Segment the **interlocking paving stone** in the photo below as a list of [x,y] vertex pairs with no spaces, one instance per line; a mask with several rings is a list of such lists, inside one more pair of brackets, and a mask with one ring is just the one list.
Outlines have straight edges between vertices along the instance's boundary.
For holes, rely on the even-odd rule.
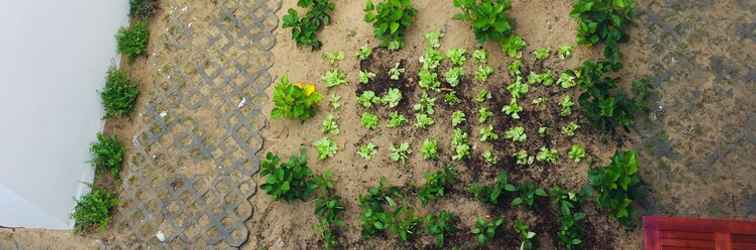
[[153,85],[140,108],[140,117],[135,121],[140,129],[132,139],[132,148],[127,158],[127,173],[124,178],[119,209],[114,221],[114,247],[123,249],[148,248],[182,249],[191,248],[238,248],[248,241],[249,230],[244,223],[252,217],[253,209],[248,199],[256,193],[256,185],[251,177],[259,171],[258,152],[264,144],[259,132],[265,127],[266,121],[259,104],[268,100],[265,91],[274,79],[268,71],[272,65],[270,49],[276,44],[274,32],[278,24],[276,12],[280,7],[280,0],[234,0],[212,1],[165,0],[160,3],[165,13],[156,22],[160,29],[158,43],[151,45],[155,51],[148,60],[149,66],[154,68]]

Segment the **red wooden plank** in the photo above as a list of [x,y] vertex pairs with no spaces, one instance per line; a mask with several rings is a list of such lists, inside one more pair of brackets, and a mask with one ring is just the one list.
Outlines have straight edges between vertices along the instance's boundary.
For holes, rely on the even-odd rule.
[[661,238],[666,239],[686,239],[701,240],[705,240],[714,241],[715,237],[714,233],[687,232],[671,231],[661,231]]
[[680,247],[699,248],[709,248],[714,249],[715,247],[715,241],[693,240],[684,239],[686,240],[678,239],[661,239],[661,243],[663,247],[670,246]]
[[740,221],[728,220],[706,219],[681,218],[676,217],[648,216],[644,218],[644,223],[653,224],[659,230],[679,231],[688,232],[718,232],[744,234],[753,234],[756,230],[756,221]]
[[732,248],[732,244],[729,233],[716,233],[715,240],[716,238],[716,249],[719,250],[731,250]]
[[735,250],[752,250],[756,249],[756,243],[732,243],[732,249]]
[[659,241],[661,232],[657,229],[655,224],[647,221],[648,217],[643,217],[644,240],[644,250],[661,250],[661,246]]
[[681,247],[676,247],[665,246],[659,250],[716,250],[713,248],[699,248]]
[[752,243],[756,244],[756,234],[749,235],[743,234],[733,234],[732,233],[731,238],[734,243]]

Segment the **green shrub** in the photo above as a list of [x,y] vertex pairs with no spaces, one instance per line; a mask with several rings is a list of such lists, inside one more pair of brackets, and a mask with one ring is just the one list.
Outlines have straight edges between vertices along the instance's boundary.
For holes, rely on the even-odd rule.
[[529,225],[524,222],[520,220],[516,220],[513,225],[514,230],[519,236],[521,241],[520,250],[532,250],[537,249],[537,239],[535,239],[536,233],[531,231]]
[[113,209],[119,202],[117,196],[103,189],[93,187],[91,191],[77,200],[71,217],[75,220],[74,230],[77,232],[86,232],[96,227],[101,231],[105,231],[110,223]]
[[299,199],[304,201],[316,190],[317,186],[313,179],[313,175],[308,165],[306,152],[304,150],[298,155],[292,155],[286,163],[282,163],[279,157],[272,153],[268,152],[265,159],[262,162],[260,175],[266,177],[265,183],[261,184],[261,189],[270,195],[276,200],[280,200],[291,201]]
[[509,183],[508,174],[506,171],[501,171],[497,176],[494,185],[483,185],[479,183],[475,183],[470,186],[469,190],[477,200],[493,205],[497,205],[500,204],[505,196],[505,192],[516,192],[516,187]]
[[604,56],[609,61],[612,68],[617,71],[621,66],[621,54],[617,45],[628,40],[627,30],[632,21],[634,9],[634,0],[577,0],[574,4],[570,15],[577,20],[578,26],[577,43],[584,44],[594,45],[602,43],[606,45],[604,49]]
[[373,32],[375,37],[380,40],[381,46],[387,47],[391,50],[398,50],[404,46],[404,37],[407,30],[414,21],[417,11],[412,5],[412,0],[385,0],[376,5],[372,1],[368,1],[364,10],[365,12],[364,20],[373,25]]
[[476,38],[479,43],[484,43],[487,41],[494,41],[500,44],[511,35],[513,31],[513,27],[512,22],[506,13],[511,7],[511,0],[453,0],[454,6],[461,9],[463,13],[455,14],[454,19],[471,23]]
[[542,188],[531,182],[528,182],[519,187],[517,191],[518,195],[515,199],[513,199],[511,203],[513,207],[524,206],[531,208],[535,205],[536,199],[540,197],[547,197],[546,191]]
[[315,85],[311,84],[293,84],[289,82],[288,77],[285,75],[280,78],[274,89],[273,98],[274,107],[271,113],[271,117],[275,119],[286,118],[291,119],[306,120],[314,116],[318,108],[318,104],[322,98],[315,88]]
[[[583,63],[580,69],[581,74],[577,80],[582,92],[578,100],[579,106],[582,112],[593,125],[607,131],[613,131],[618,127],[624,127],[627,131],[634,123],[634,116],[641,111],[645,110],[645,94],[636,99],[628,97],[621,88],[617,85],[618,79],[604,75],[610,71],[611,64],[605,61],[596,62],[589,60]],[[645,88],[634,88],[637,95],[641,95]]]
[[138,57],[146,54],[150,35],[149,28],[146,22],[142,21],[137,21],[127,28],[123,26],[116,35],[117,45],[118,52],[126,56],[130,62],[134,60]]
[[297,5],[303,8],[308,8],[307,14],[300,18],[298,12],[293,9],[289,9],[287,13],[283,18],[282,28],[291,28],[291,34],[292,38],[298,46],[309,46],[314,50],[321,49],[322,43],[317,37],[316,33],[322,30],[324,26],[329,25],[331,21],[331,13],[335,10],[335,5],[329,0],[298,0]]
[[110,172],[114,177],[118,178],[122,166],[125,154],[125,147],[120,143],[115,135],[111,136],[107,136],[99,133],[97,135],[97,142],[90,145],[90,152],[92,156],[91,162],[96,169]]
[[570,192],[566,191],[559,187],[553,187],[549,193],[552,198],[552,202],[557,209],[557,212],[560,218],[560,227],[557,236],[558,243],[569,250],[583,249],[581,246],[583,242],[584,233],[582,229],[582,222],[585,218],[585,213],[578,212],[583,201],[584,201],[585,195],[583,192],[579,193]]
[[452,212],[441,211],[436,214],[430,214],[424,218],[424,225],[426,233],[434,237],[436,247],[441,248],[445,245],[445,240],[447,239],[448,235],[452,235],[458,231],[457,224],[459,221],[459,217]]
[[115,118],[128,116],[128,115],[135,110],[137,99],[140,93],[138,88],[129,77],[126,72],[113,67],[108,71],[106,79],[105,87],[100,94],[101,101],[105,110],[104,118]]
[[158,2],[155,0],[129,0],[130,7],[129,12],[129,16],[132,18],[144,19],[142,20],[149,19],[157,10],[158,6]]
[[315,214],[318,218],[319,222],[316,228],[320,231],[324,244],[325,249],[334,249],[338,247],[339,243],[336,234],[337,230],[345,225],[345,222],[339,217],[345,210],[341,197],[335,194],[334,185],[331,172],[327,171],[323,175],[314,177],[314,179],[319,191],[318,198],[315,199]]
[[475,224],[472,229],[472,232],[477,241],[479,245],[484,245],[491,241],[495,237],[497,233],[501,228],[505,221],[501,218],[497,218],[492,221],[487,221],[479,217],[476,220]]
[[632,203],[637,196],[637,192],[641,182],[638,173],[639,166],[636,152],[632,151],[616,151],[609,166],[589,170],[589,180],[593,189],[597,195],[596,201],[598,206],[607,211],[623,225],[630,226],[634,225]]
[[425,178],[425,184],[419,189],[418,194],[419,198],[423,204],[427,204],[431,201],[439,199],[446,195],[451,186],[458,182],[458,173],[452,166],[448,166],[437,172],[426,173]]
[[439,155],[438,146],[438,140],[434,138],[427,138],[422,142],[421,149],[421,153],[424,159],[427,160],[438,160],[438,153]]
[[385,178],[381,178],[378,186],[369,188],[367,194],[358,196],[358,204],[362,211],[360,216],[362,227],[362,234],[365,238],[388,232],[396,236],[403,241],[411,239],[414,235],[416,227],[420,220],[414,214],[413,210],[396,202],[396,199],[401,198],[401,190],[397,187],[385,185]]

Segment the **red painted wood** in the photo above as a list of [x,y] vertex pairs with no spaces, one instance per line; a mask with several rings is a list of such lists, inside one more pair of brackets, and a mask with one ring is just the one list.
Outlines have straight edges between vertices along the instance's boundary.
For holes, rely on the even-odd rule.
[[743,250],[756,250],[756,221],[743,221],[708,219],[699,219],[676,217],[647,216],[643,218],[644,242],[644,248],[648,250],[689,249]]

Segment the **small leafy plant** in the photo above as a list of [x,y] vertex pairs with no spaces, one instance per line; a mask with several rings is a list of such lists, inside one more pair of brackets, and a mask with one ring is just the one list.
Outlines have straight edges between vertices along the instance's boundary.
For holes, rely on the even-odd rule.
[[486,89],[481,89],[478,94],[475,96],[474,101],[480,103],[486,102],[486,101],[491,99],[492,97],[491,92]]
[[557,80],[557,84],[559,84],[562,88],[567,89],[571,88],[577,85],[576,81],[576,77],[574,76],[574,72],[571,71],[561,72],[559,79]]
[[498,163],[498,158],[494,153],[489,150],[482,152],[482,156],[485,162],[490,166],[492,166]]
[[557,161],[559,157],[559,153],[556,149],[545,147],[547,146],[542,146],[539,150],[538,154],[536,156],[536,160],[540,162],[544,162],[550,164],[556,164]]
[[584,237],[581,223],[586,217],[584,213],[578,212],[585,197],[584,192],[578,193],[566,191],[559,187],[554,187],[549,192],[552,198],[552,202],[557,209],[560,219],[560,227],[557,236],[559,243],[567,249],[572,250],[582,249],[583,237]]
[[426,129],[433,125],[435,122],[432,117],[424,113],[419,113],[421,114],[416,114],[416,120],[415,127],[423,129]]
[[303,83],[292,84],[289,82],[288,77],[285,75],[280,78],[274,89],[273,98],[274,107],[271,113],[271,117],[275,119],[285,118],[296,119],[303,121],[313,117],[317,111],[318,105],[322,97],[316,90],[314,84],[301,84]]
[[498,140],[499,136],[495,132],[493,126],[494,125],[489,125],[489,126],[481,128],[479,133],[480,135],[480,141],[483,142],[493,141]]
[[572,107],[576,104],[572,101],[572,97],[568,95],[565,95],[561,100],[559,104],[561,108],[560,115],[563,116],[568,116],[572,114]]
[[507,139],[511,140],[514,142],[523,142],[527,140],[527,136],[525,133],[525,129],[522,127],[517,126],[519,127],[514,127],[506,131],[505,132],[504,138]]
[[331,52],[327,52],[323,53],[323,58],[326,62],[332,66],[337,66],[340,61],[344,60],[345,56],[343,51],[333,51]]
[[376,95],[374,91],[369,90],[365,90],[357,99],[358,104],[365,108],[371,108],[374,104],[378,104],[381,102],[381,98]]
[[373,49],[371,48],[366,45],[364,46],[363,46],[358,50],[357,57],[360,61],[363,61],[369,59],[373,52]]
[[339,217],[345,210],[341,197],[336,194],[334,188],[334,183],[331,171],[326,171],[323,175],[317,176],[314,179],[319,191],[318,197],[314,200],[315,206],[315,214],[320,222],[316,226],[316,228],[321,234],[324,244],[325,249],[334,249],[339,246],[337,235],[338,228],[343,227],[346,223]]
[[479,115],[478,118],[479,116],[478,122],[481,123],[486,123],[494,114],[489,108],[485,107],[481,107],[478,111]]
[[426,46],[429,48],[437,49],[440,48],[441,44],[441,39],[442,39],[444,35],[445,34],[439,31],[432,31],[425,34]]
[[111,215],[114,207],[118,205],[119,201],[116,195],[100,188],[92,187],[92,189],[88,194],[84,195],[77,200],[71,217],[74,221],[74,231],[80,233],[89,231],[96,228],[100,231],[106,231],[111,221]]
[[629,226],[633,226],[633,210],[631,205],[637,194],[637,190],[641,183],[638,171],[639,166],[636,151],[616,151],[610,164],[604,167],[590,170],[589,175],[591,186],[595,191],[597,195],[596,202],[599,207],[606,210],[618,221],[624,225]]
[[330,88],[334,87],[347,83],[346,79],[346,75],[341,70],[335,69],[333,69],[326,72],[322,79],[327,87]]
[[542,73],[531,72],[528,77],[528,83],[533,84],[539,83],[545,86],[550,86],[554,84],[555,82],[554,76],[550,70],[547,71]]
[[129,0],[129,17],[134,18],[145,20],[148,19],[154,15],[158,8],[159,3],[155,0]]
[[367,84],[376,77],[376,74],[368,71],[360,71],[358,77],[358,82],[362,84]]
[[526,84],[522,82],[522,78],[521,77],[517,77],[515,81],[507,86],[507,91],[509,92],[513,99],[520,99],[524,97],[529,91],[529,86]]
[[387,47],[391,50],[397,50],[403,47],[404,43],[404,37],[407,30],[414,21],[417,11],[412,5],[412,0],[385,0],[375,5],[372,1],[368,1],[364,10],[365,12],[364,20],[373,25],[373,33],[376,38],[380,40],[381,46]]
[[369,112],[364,112],[361,117],[361,123],[363,127],[372,130],[377,128],[379,124],[379,117],[376,115]]
[[456,91],[449,91],[448,93],[444,95],[444,102],[451,106],[457,105],[458,104],[462,102],[462,100],[456,95]]
[[617,85],[618,79],[606,76],[611,67],[610,63],[605,61],[597,62],[589,60],[582,64],[580,71],[580,75],[577,79],[578,84],[583,91],[580,96],[578,101],[582,112],[594,126],[598,127],[606,131],[613,131],[618,127],[624,127],[627,131],[633,124],[634,115],[646,109],[644,104],[646,95],[642,94],[645,88],[633,88],[637,98],[630,98]]
[[620,61],[621,57],[618,45],[628,40],[628,36],[626,31],[631,23],[634,12],[634,0],[615,0],[611,1],[599,0],[579,0],[574,3],[570,16],[577,20],[578,26],[577,43],[590,45],[605,44],[604,55],[615,70],[621,67]]
[[395,66],[390,69],[388,73],[389,75],[389,79],[394,80],[399,80],[401,76],[405,71],[405,68],[402,68],[400,64],[401,63],[396,63]]
[[468,133],[459,128],[455,128],[452,135],[451,145],[452,145],[454,151],[454,155],[452,157],[453,160],[462,160],[466,158],[470,155],[472,148],[469,144],[468,137]]
[[542,188],[531,182],[528,182],[519,187],[517,191],[519,196],[512,200],[511,205],[514,207],[523,206],[523,205],[531,209],[535,203],[536,199],[540,197],[547,197],[546,191]]
[[385,185],[385,178],[382,178],[378,186],[369,188],[367,194],[359,196],[358,201],[359,207],[362,209],[360,218],[362,226],[362,233],[363,237],[368,237],[387,232],[395,235],[404,242],[414,236],[416,227],[420,221],[409,207],[402,206],[395,200],[401,197],[401,190],[397,187]]
[[575,135],[575,133],[580,127],[577,123],[573,121],[562,127],[562,134],[567,135],[565,136],[571,137]]
[[402,143],[398,146],[392,145],[390,147],[390,152],[389,157],[392,161],[401,162],[403,165],[408,160],[409,156],[411,153],[410,147],[408,143]]
[[451,67],[444,75],[444,77],[446,81],[450,86],[454,87],[458,86],[461,81],[463,76],[464,76],[464,68],[460,67]]
[[479,245],[484,245],[491,241],[495,237],[497,233],[501,228],[504,223],[503,218],[497,218],[491,221],[487,221],[482,218],[478,217],[471,231],[476,239]]
[[516,164],[522,166],[531,165],[535,162],[535,157],[530,155],[529,155],[527,151],[523,149],[519,151],[513,155],[516,161]]
[[529,225],[524,222],[520,220],[516,220],[513,225],[514,230],[519,236],[521,241],[520,250],[532,250],[537,249],[536,244],[535,237],[537,233],[530,231]]
[[452,166],[448,166],[437,172],[426,173],[425,178],[425,184],[419,188],[418,195],[419,198],[424,205],[430,202],[441,198],[446,195],[446,194],[451,187],[458,182],[458,173]]
[[90,152],[92,156],[91,162],[94,167],[99,170],[110,172],[113,177],[118,177],[122,166],[125,154],[125,149],[116,136],[107,136],[98,132],[97,137],[97,142],[90,145]]
[[572,145],[568,153],[568,158],[573,161],[577,163],[581,162],[586,156],[586,151],[585,147],[581,144],[575,144],[573,145]]
[[329,114],[323,121],[321,125],[321,131],[325,134],[337,135],[340,134],[340,129],[335,116],[333,114]]
[[475,75],[475,79],[480,82],[484,82],[487,81],[490,76],[494,73],[494,69],[491,67],[487,65],[480,65],[477,69]]
[[485,49],[476,49],[475,51],[474,49],[472,56],[475,63],[480,65],[481,64],[486,64],[487,62],[487,57],[488,59],[487,52],[486,53]]
[[502,49],[508,57],[518,59],[522,57],[522,51],[527,45],[524,39],[520,36],[516,35],[512,35],[503,41],[502,45]]
[[283,18],[282,28],[291,28],[291,36],[298,46],[309,46],[314,50],[321,49],[322,43],[317,37],[317,33],[323,29],[327,25],[331,24],[331,14],[335,9],[335,5],[329,0],[298,0],[297,5],[303,8],[309,8],[306,14],[300,18],[298,12],[293,9],[289,9],[287,14]]
[[435,113],[434,107],[435,105],[436,98],[432,98],[426,93],[428,92],[423,92],[422,94],[416,103],[413,107],[413,110],[416,112],[423,113],[429,115],[431,115]]
[[535,50],[534,49],[533,53],[536,60],[545,60],[549,58],[551,54],[551,50],[548,48],[539,48]]
[[434,138],[427,138],[422,142],[421,149],[421,153],[424,159],[427,160],[438,160],[438,142],[439,141]]
[[559,47],[558,52],[560,59],[564,60],[570,58],[572,55],[574,48],[574,46],[570,45],[563,45]]
[[132,81],[126,72],[114,67],[109,69],[107,74],[105,87],[100,94],[101,100],[105,110],[104,118],[115,118],[127,116],[135,110],[136,106],[136,102],[140,92],[137,86]]
[[383,104],[388,106],[389,108],[393,108],[397,106],[399,106],[398,105],[402,99],[402,94],[400,90],[395,88],[389,88],[389,89],[385,95],[383,96],[381,100]]
[[127,28],[125,27],[120,28],[116,35],[117,45],[117,49],[120,54],[126,55],[130,63],[137,58],[146,54],[150,35],[148,26],[145,21],[137,21]]
[[389,119],[387,123],[387,127],[390,128],[397,128],[402,126],[406,124],[408,122],[407,121],[406,117],[398,112],[394,111],[394,112],[389,113]]
[[339,111],[341,108],[343,104],[342,101],[342,97],[334,93],[329,97],[329,102],[330,106],[333,111]]
[[276,200],[294,201],[298,199],[304,201],[314,192],[317,187],[316,183],[312,179],[313,175],[308,165],[306,152],[303,149],[299,155],[292,155],[286,163],[282,163],[280,158],[276,155],[270,152],[266,153],[266,158],[262,161],[260,175],[266,177],[265,183],[261,184],[261,189],[271,196]]
[[313,143],[313,145],[317,151],[319,160],[323,160],[334,157],[338,149],[338,147],[334,141],[329,138],[325,137]]
[[455,14],[454,19],[471,23],[476,38],[479,43],[484,43],[488,41],[502,42],[511,35],[513,28],[512,23],[506,12],[511,8],[511,0],[453,0],[454,6],[461,9],[463,13]]
[[497,176],[494,185],[484,185],[479,183],[475,183],[471,185],[469,189],[470,193],[472,193],[474,197],[482,202],[492,205],[499,205],[502,201],[505,196],[505,192],[516,192],[516,187],[509,183],[508,173],[505,171],[501,171]]
[[511,103],[507,105],[502,108],[502,112],[503,112],[508,115],[513,119],[515,119],[515,120],[520,118],[519,113],[523,111],[523,109],[518,103],[516,98],[512,98],[510,102]]
[[364,159],[369,160],[371,160],[374,156],[375,155],[377,150],[377,146],[375,144],[371,143],[367,143],[360,146],[358,150],[358,155]]
[[452,126],[455,127],[456,127],[466,122],[466,116],[464,112],[460,111],[456,111],[452,113]]
[[432,235],[435,239],[435,243],[436,247],[442,248],[445,244],[448,235],[452,235],[458,231],[457,224],[459,221],[459,217],[452,212],[444,211],[437,212],[439,213],[427,215],[424,219],[424,227],[427,234]]
[[464,65],[467,59],[467,52],[465,49],[461,48],[454,48],[447,51],[447,56],[449,60],[453,66],[460,66]]

